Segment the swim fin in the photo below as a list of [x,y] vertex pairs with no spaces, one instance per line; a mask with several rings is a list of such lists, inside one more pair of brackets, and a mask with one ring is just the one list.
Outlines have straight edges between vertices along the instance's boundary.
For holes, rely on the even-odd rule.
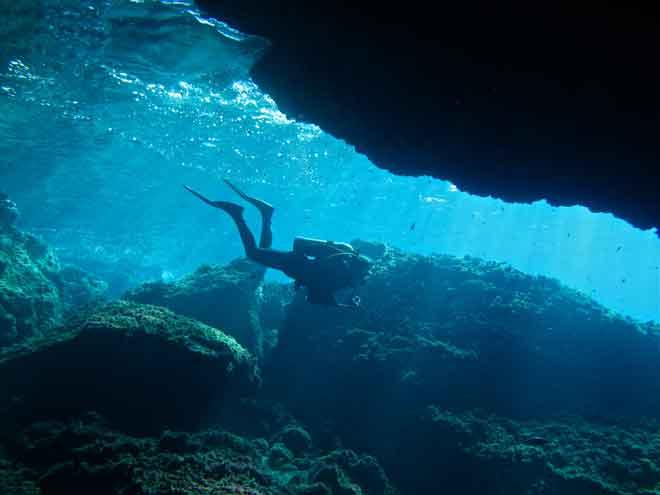
[[227,179],[223,179],[226,184],[237,194],[243,199],[251,204],[257,208],[264,217],[271,217],[274,211],[274,207],[270,204],[264,201],[254,197],[248,195],[239,189]]
[[184,187],[186,189],[201,200],[209,205],[223,210],[232,216],[241,216],[244,210],[242,206],[234,203],[223,201],[212,201],[202,195],[185,184]]

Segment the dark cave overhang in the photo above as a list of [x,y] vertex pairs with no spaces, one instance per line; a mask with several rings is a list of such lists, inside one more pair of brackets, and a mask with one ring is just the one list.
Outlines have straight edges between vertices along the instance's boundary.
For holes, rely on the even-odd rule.
[[327,132],[349,143],[379,166],[400,174],[432,176],[450,181],[466,192],[524,203],[546,198],[552,205],[585,205],[593,211],[610,212],[642,229],[660,226],[660,206],[656,200],[660,167],[660,76],[653,62],[660,46],[660,33],[652,16],[629,9],[602,8],[596,11],[557,7],[553,10],[502,3],[480,4],[465,2],[430,10],[425,4],[412,2],[394,7],[360,1],[347,6],[339,2],[283,2],[251,0],[197,0],[202,12],[222,19],[245,32],[267,37],[273,45],[252,70],[253,79],[292,117],[317,124]]

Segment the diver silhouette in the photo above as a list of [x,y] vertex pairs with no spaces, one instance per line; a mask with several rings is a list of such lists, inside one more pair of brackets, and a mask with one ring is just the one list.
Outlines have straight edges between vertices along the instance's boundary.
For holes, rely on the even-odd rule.
[[258,246],[243,216],[244,208],[238,204],[226,201],[211,201],[193,189],[184,185],[186,189],[208,205],[225,211],[233,220],[238,230],[247,257],[260,264],[281,271],[295,281],[295,288],[305,287],[307,291],[307,301],[313,304],[320,304],[341,307],[357,307],[359,299],[356,295],[352,300],[352,305],[339,303],[335,298],[335,291],[351,287],[355,289],[363,282],[371,267],[370,259],[360,254],[348,243],[298,237],[294,238],[292,251],[275,250],[271,248],[272,240],[271,222],[275,207],[264,201],[247,195],[226,179],[223,180],[235,193],[258,209],[262,219],[261,232]]

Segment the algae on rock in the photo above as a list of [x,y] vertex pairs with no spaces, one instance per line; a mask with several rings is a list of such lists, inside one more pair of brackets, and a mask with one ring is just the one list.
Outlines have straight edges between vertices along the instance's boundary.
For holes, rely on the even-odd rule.
[[224,267],[208,265],[203,265],[194,272],[181,280],[173,283],[157,282],[146,283],[126,293],[123,298],[142,303],[163,306],[179,314],[190,317],[222,330],[232,336],[257,356],[262,356],[272,345],[271,328],[263,329],[261,323],[262,307],[265,300],[268,304],[267,316],[273,316],[275,312],[271,298],[264,298],[262,284],[265,268],[246,259],[238,259]]
[[[657,433],[660,425],[653,421],[623,422],[593,422],[574,416],[562,416],[541,420],[516,421],[479,412],[453,412],[430,406],[424,420],[428,428],[425,434],[427,443],[443,442],[444,447],[436,456],[432,471],[440,476],[447,486],[463,485],[466,489],[479,487],[484,491],[496,490],[506,493],[559,493],[567,495],[653,495],[660,486],[660,469],[654,461],[660,456],[660,438]],[[457,460],[474,474],[469,482],[454,477]]]
[[62,330],[44,337],[23,342],[0,353],[0,384],[2,407],[9,407],[18,422],[25,423],[36,419],[66,417],[77,412],[96,410],[128,431],[151,432],[167,427],[194,428],[211,420],[224,404],[255,393],[260,384],[260,373],[253,356],[231,337],[216,329],[158,307],[119,301],[77,316]]
[[[395,483],[412,494],[440,489],[422,481],[421,471],[430,476],[439,468],[431,452],[443,453],[441,439],[436,438],[432,446],[424,441],[426,429],[418,420],[429,405],[457,412],[477,410],[513,420],[548,419],[560,414],[621,418],[660,417],[660,328],[656,325],[639,323],[612,313],[584,295],[547,278],[528,276],[506,265],[467,257],[413,255],[384,246],[355,241],[351,243],[376,261],[373,270],[359,291],[361,306],[355,309],[310,306],[299,293],[290,305],[279,335],[279,344],[264,369],[266,391],[283,402],[323,444],[332,444],[334,437],[344,439],[349,447],[374,453]],[[462,456],[454,447],[448,455]]]
[[[109,428],[97,415],[89,414],[71,421],[35,423],[7,438],[0,438],[0,447],[4,442],[12,457],[23,465],[21,483],[38,483],[44,493],[70,493],[72,489],[89,493],[148,495],[157,493],[164,495],[234,494],[249,495],[308,495],[312,493],[368,495],[394,495],[395,491],[375,459],[345,450],[338,450],[330,453],[310,452],[303,456],[286,455],[286,462],[272,463],[283,451],[280,443],[269,444],[265,439],[250,439],[217,429],[187,433],[168,430],[156,436],[137,438]],[[23,491],[19,495],[35,495],[40,492]]]
[[78,307],[102,298],[107,287],[105,283],[72,266],[61,266],[51,249],[34,236],[21,232],[10,226],[0,229],[0,347],[29,337],[43,335],[53,330],[62,323],[66,314]]
[[181,280],[173,283],[157,282],[149,282],[127,292],[123,298],[136,302],[166,307],[176,313],[190,317],[225,331],[257,355],[261,354],[263,345],[259,317],[259,310],[256,292],[262,280],[264,268],[245,259],[235,261],[226,267],[203,265],[194,272]]

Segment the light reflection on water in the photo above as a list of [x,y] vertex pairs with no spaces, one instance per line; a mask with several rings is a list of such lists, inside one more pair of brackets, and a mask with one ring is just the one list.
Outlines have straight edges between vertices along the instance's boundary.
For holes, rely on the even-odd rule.
[[[218,212],[205,208],[183,192],[182,183],[193,185],[212,198],[237,199],[220,181],[224,176],[276,205],[274,247],[289,248],[294,235],[349,240],[358,237],[386,242],[413,252],[471,255],[508,263],[528,273],[554,276],[615,309],[642,319],[659,319],[660,243],[653,232],[641,232],[607,214],[591,214],[585,207],[553,208],[542,202],[517,206],[494,199],[469,196],[454,184],[425,177],[397,177],[377,168],[350,146],[323,133],[317,126],[297,123],[279,111],[274,101],[247,79],[248,70],[266,46],[259,38],[228,36],[189,12],[188,5],[126,2],[71,3],[65,13],[46,2],[43,10],[35,12],[33,22],[25,22],[26,12],[7,19],[7,30],[23,31],[24,37],[2,47],[0,107],[0,183],[21,206],[23,227],[40,233],[66,256],[96,256],[111,262],[129,257],[135,262],[160,266],[171,278],[191,270],[203,262],[224,262],[243,253],[233,225]],[[248,208],[245,215],[256,230],[258,215]],[[165,36],[164,46],[154,42]]]

